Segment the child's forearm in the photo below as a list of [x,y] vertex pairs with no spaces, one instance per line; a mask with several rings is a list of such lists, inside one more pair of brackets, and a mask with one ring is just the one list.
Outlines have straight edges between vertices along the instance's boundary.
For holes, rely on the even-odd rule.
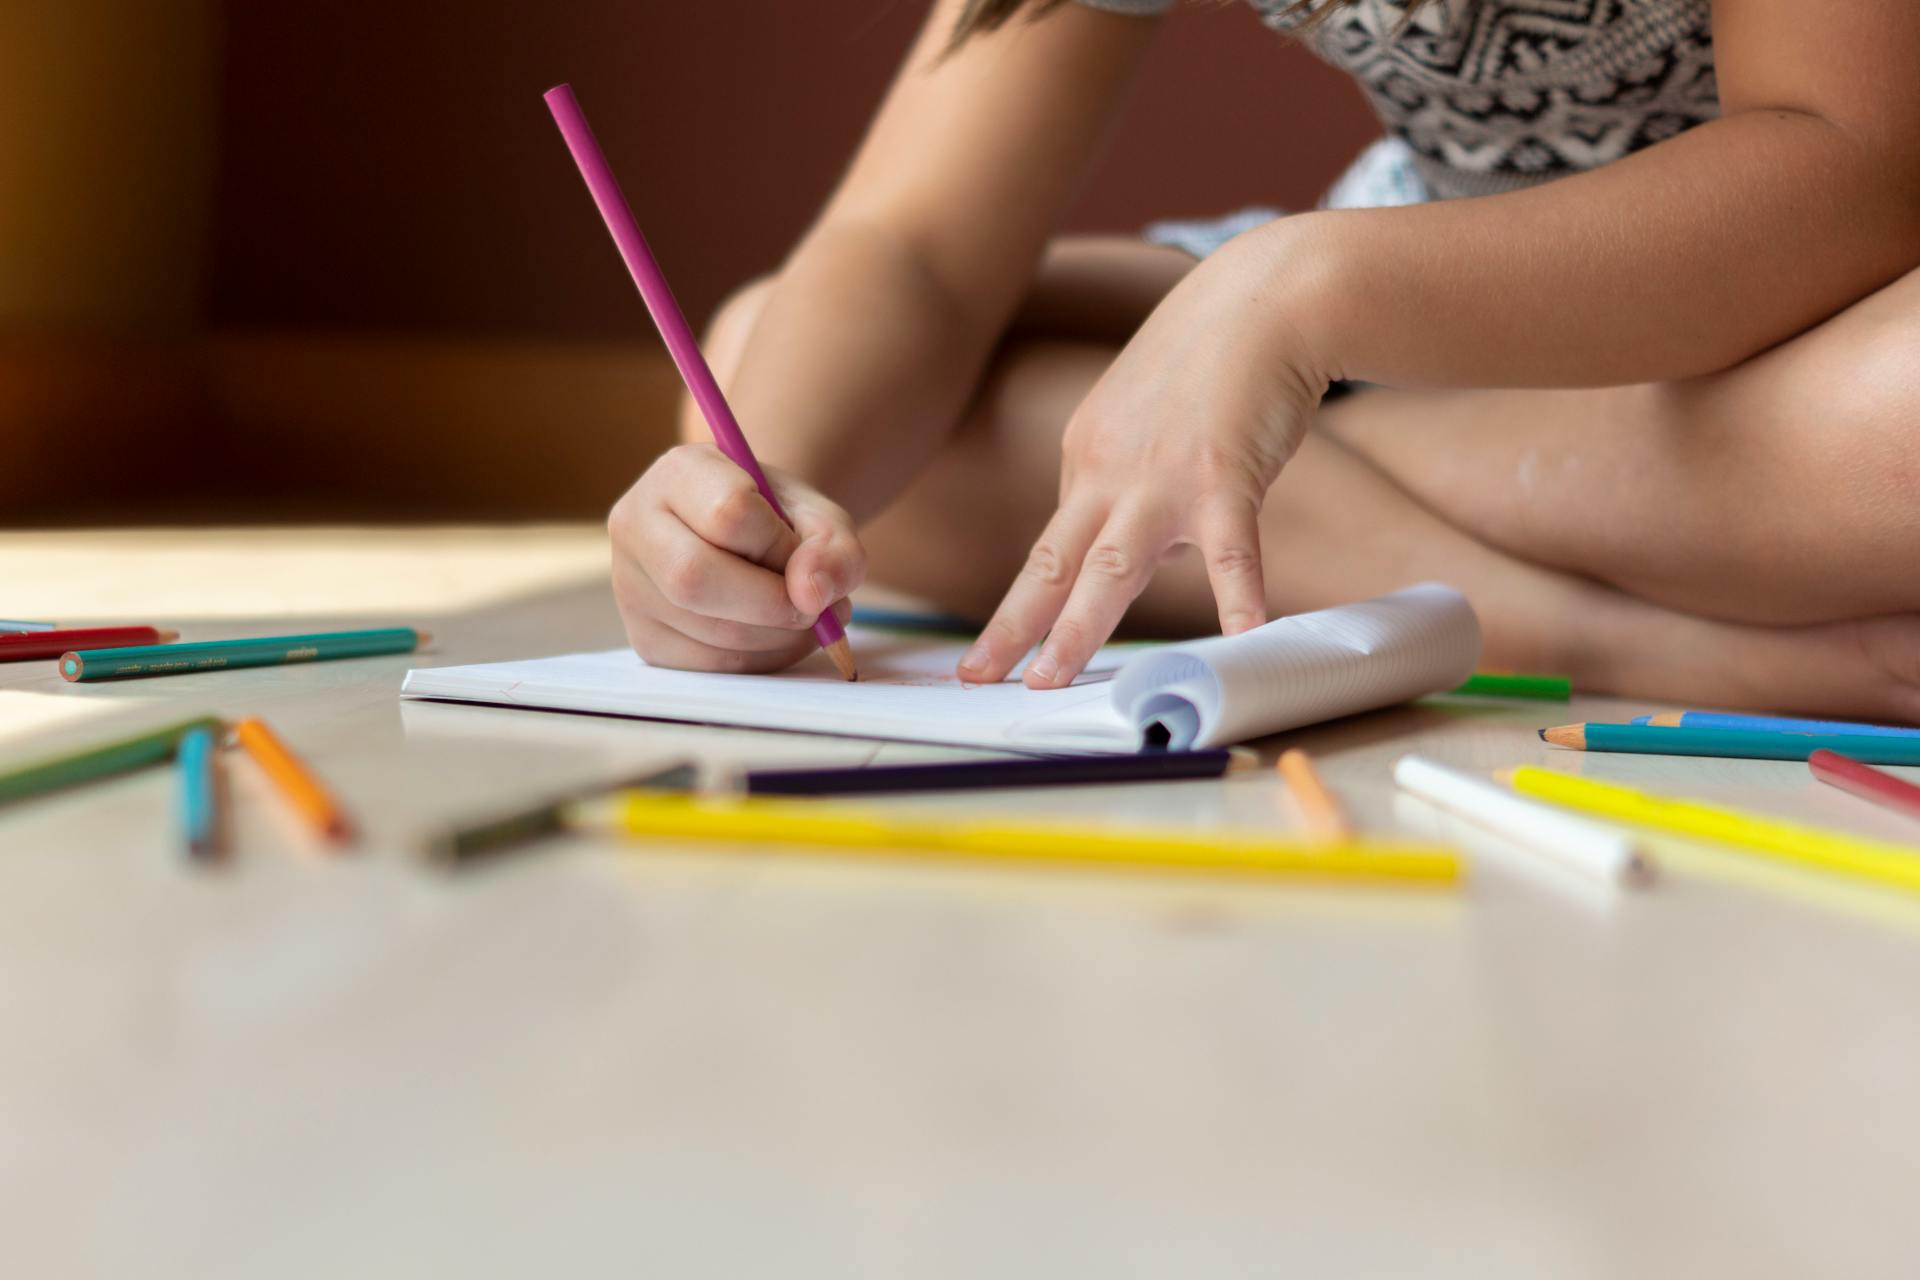
[[1276,224],[1235,246],[1245,269],[1273,294],[1277,341],[1305,341],[1327,375],[1409,387],[1596,386],[1685,378],[1731,366],[1815,323],[1920,263],[1920,193],[1912,162],[1892,163],[1833,124],[1799,113],[1756,110],[1713,122],[1599,170],[1507,195],[1398,209],[1313,214]]
[[963,410],[998,332],[976,311],[970,312],[922,265],[912,247],[878,226],[826,223],[812,233],[781,272],[751,332],[728,392],[762,459],[814,483],[863,521],[896,497],[933,454]]

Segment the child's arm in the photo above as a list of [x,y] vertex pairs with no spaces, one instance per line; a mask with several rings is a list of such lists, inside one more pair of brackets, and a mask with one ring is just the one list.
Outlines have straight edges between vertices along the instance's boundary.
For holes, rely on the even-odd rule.
[[1117,623],[1168,546],[1191,542],[1202,549],[1225,631],[1244,629],[1264,618],[1258,507],[1297,444],[1329,379],[1345,376],[1400,386],[1578,386],[1676,379],[1726,367],[1798,332],[1920,263],[1920,10],[1908,0],[1809,5],[1797,0],[1720,0],[1715,6],[1716,51],[1725,116],[1599,170],[1514,194],[1389,210],[1309,214],[1239,237],[1174,288],[1068,424],[1062,507],[1034,549],[1035,570],[1018,580],[963,668],[970,679],[997,680],[1044,634],[1048,640],[1025,676],[1036,687],[1069,682]]
[[857,587],[865,565],[853,522],[879,510],[904,487],[958,419],[1048,240],[1074,198],[1157,24],[1074,5],[975,39],[943,57],[961,0],[940,0],[850,169],[823,214],[781,271],[755,322],[726,391],[798,530],[786,532],[743,475],[705,445],[685,445],[664,455],[613,509],[614,590],[630,638],[642,656],[664,665],[721,670],[778,670],[809,651],[808,621]]
[[1908,0],[1863,0],[1813,6],[1797,0],[1720,0],[1715,6],[1715,50],[1724,117],[1598,170],[1511,195],[1401,209],[1318,215],[1281,228],[1258,247],[1281,273],[1315,261],[1317,284],[1288,303],[1330,374],[1404,386],[1588,386],[1677,379],[1727,367],[1809,327],[1920,263],[1920,9]]

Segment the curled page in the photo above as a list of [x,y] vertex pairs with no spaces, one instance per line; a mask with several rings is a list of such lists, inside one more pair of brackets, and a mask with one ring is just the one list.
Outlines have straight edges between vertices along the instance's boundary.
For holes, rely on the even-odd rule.
[[1446,585],[1429,582],[1368,601],[1284,618],[1233,637],[1218,637],[1154,649],[1124,664],[1113,679],[1112,708],[1141,735],[1142,744],[1181,749],[1210,748],[1395,704],[1454,687],[1472,673],[1481,648],[1479,621],[1464,596]]

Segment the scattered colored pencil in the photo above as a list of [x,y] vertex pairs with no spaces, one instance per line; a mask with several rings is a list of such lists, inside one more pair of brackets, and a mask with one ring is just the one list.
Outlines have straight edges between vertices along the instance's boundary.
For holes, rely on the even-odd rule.
[[756,853],[813,846],[838,853],[897,858],[939,857],[968,860],[1086,865],[1243,876],[1453,883],[1460,875],[1460,861],[1451,848],[1425,844],[1268,838],[1240,833],[944,821],[900,816],[823,801],[744,799],[718,801],[627,792],[602,812],[591,806],[574,810],[569,821],[590,828],[605,822],[631,836],[672,840],[716,841],[752,846]]
[[1630,723],[1666,727],[1744,729],[1779,732],[1901,737],[1920,737],[1920,728],[1867,724],[1863,723],[1692,711],[1682,711],[1635,717]]
[[335,843],[346,843],[353,838],[353,827],[344,810],[325,786],[304,762],[290,750],[264,722],[255,717],[238,722],[234,730],[235,739],[276,786],[287,801],[321,836]]
[[35,632],[54,630],[58,628],[59,624],[50,622],[43,622],[12,620],[0,620],[0,634],[10,633]]
[[1549,701],[1569,701],[1572,692],[1570,678],[1561,676],[1496,673],[1481,672],[1474,674],[1450,692],[1457,695],[1497,697]]
[[927,613],[856,604],[852,608],[851,619],[853,623],[879,629],[971,637],[981,629],[980,623],[953,615]]
[[[719,450],[752,478],[762,496],[783,522],[792,523],[760,468],[677,303],[569,85],[562,84],[547,91],[544,98],[605,223],[690,394],[707,421]],[[857,679],[857,670],[842,628],[829,607],[814,622],[814,636],[845,680]]]
[[70,651],[162,645],[178,640],[178,631],[143,626],[122,627],[58,629],[0,635],[0,662],[7,662],[60,657]]
[[1808,761],[1812,774],[1816,779],[1913,817],[1920,818],[1920,786],[1879,769],[1829,750],[1821,749],[1812,753]]
[[0,805],[165,761],[174,755],[181,737],[196,728],[219,729],[219,720],[203,716],[175,723],[0,772]]
[[1432,805],[1576,871],[1608,883],[1643,883],[1651,877],[1651,865],[1630,835],[1521,798],[1483,778],[1446,767],[1416,755],[1406,755],[1395,764],[1394,779],[1399,788]]
[[1804,760],[1815,750],[1824,748],[1873,763],[1920,764],[1920,738],[1855,735],[1787,733],[1760,730],[1588,724],[1562,726],[1538,731],[1542,739],[1552,744],[1577,750],[1755,759]]
[[437,834],[427,841],[426,852],[433,859],[458,866],[566,831],[567,810],[595,797],[617,792],[627,793],[651,791],[682,792],[691,789],[699,775],[696,765],[683,762],[632,777],[578,789]]
[[216,730],[205,727],[196,727],[183,734],[178,743],[177,766],[180,825],[184,847],[191,856],[204,859],[216,857],[222,851],[224,828]]
[[213,641],[68,652],[60,659],[59,672],[69,682],[176,675],[208,671],[323,661],[412,652],[430,642],[430,634],[409,627]]
[[1670,798],[1535,767],[1515,769],[1510,780],[1516,791],[1561,805],[1659,831],[1706,840],[1779,860],[1798,863],[1855,878],[1920,892],[1920,849],[1879,841],[1676,798]]
[[1348,841],[1355,835],[1352,825],[1336,797],[1325,783],[1306,752],[1296,748],[1283,751],[1275,768],[1285,782],[1301,816],[1304,829],[1317,840]]
[[754,795],[839,795],[1158,781],[1219,777],[1235,765],[1235,752],[1226,749],[1062,758],[968,761],[842,768],[753,770],[741,777],[742,790]]

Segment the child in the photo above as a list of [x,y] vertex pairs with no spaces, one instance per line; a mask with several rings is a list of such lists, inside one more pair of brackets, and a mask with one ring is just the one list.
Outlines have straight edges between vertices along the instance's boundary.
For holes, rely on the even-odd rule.
[[1487,665],[1564,672],[1586,689],[1685,702],[1920,720],[1920,431],[1920,9],[1907,1],[1524,0],[1252,0],[1265,21],[1358,75],[1389,130],[1315,213],[1159,227],[1155,242],[1054,236],[1170,0],[940,0],[838,191],[778,275],[740,292],[716,319],[708,352],[796,524],[789,531],[709,443],[688,443],[663,455],[614,509],[615,591],[632,643],[650,662],[705,670],[775,671],[810,650],[810,617],[844,599],[867,575],[989,623],[960,667],[963,680],[995,681],[1044,639],[1024,678],[1034,688],[1066,684],[1119,623],[1178,633],[1228,631],[1432,577],[1461,587],[1482,615]]

